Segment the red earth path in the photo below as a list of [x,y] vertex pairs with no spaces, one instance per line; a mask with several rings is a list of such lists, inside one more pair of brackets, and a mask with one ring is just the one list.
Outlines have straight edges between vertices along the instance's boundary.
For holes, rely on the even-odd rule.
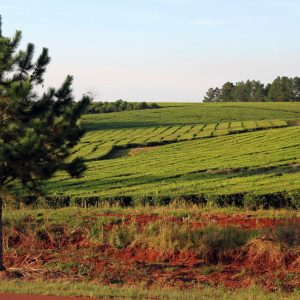
[[33,295],[23,295],[11,294],[7,294],[1,293],[0,296],[0,300],[98,300],[96,299],[100,300],[100,298],[81,297],[70,297],[52,296]]

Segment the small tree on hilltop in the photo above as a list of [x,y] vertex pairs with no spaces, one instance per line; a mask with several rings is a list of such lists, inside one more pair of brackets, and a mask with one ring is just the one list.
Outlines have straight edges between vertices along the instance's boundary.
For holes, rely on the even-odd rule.
[[40,191],[42,181],[50,178],[57,170],[64,170],[74,177],[79,176],[85,169],[82,158],[78,158],[66,163],[66,159],[70,154],[70,150],[78,143],[84,132],[78,121],[80,117],[90,102],[89,96],[83,96],[80,102],[75,102],[71,91],[72,77],[68,76],[59,89],[51,88],[41,96],[37,95],[34,88],[42,84],[46,67],[49,63],[48,49],[44,48],[37,60],[33,62],[34,45],[29,43],[25,51],[16,51],[21,38],[21,32],[17,31],[13,38],[2,37],[0,17],[0,270],[6,269],[3,265],[2,210],[3,201],[16,190],[15,185],[25,191],[35,192]]

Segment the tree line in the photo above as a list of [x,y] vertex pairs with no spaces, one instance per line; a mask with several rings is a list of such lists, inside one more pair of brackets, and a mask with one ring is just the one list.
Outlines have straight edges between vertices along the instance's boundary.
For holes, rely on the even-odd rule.
[[250,80],[238,82],[234,84],[231,82],[227,82],[220,88],[218,87],[209,89],[204,97],[203,102],[251,102],[280,101],[286,102],[291,101],[300,101],[300,77],[291,78],[284,76],[282,77],[278,77],[271,83],[265,85],[259,81],[255,80]]
[[106,113],[117,112],[134,110],[155,109],[159,108],[159,106],[157,103],[135,102],[128,102],[120,99],[114,102],[95,102],[91,103],[87,110],[87,113],[90,114]]

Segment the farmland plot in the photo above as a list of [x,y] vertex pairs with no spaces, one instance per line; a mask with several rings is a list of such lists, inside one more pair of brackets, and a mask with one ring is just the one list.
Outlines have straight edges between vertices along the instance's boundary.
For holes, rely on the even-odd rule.
[[256,121],[238,122],[228,123],[230,122],[198,125],[169,126],[128,129],[100,130],[91,131],[82,139],[81,143],[74,150],[74,156],[83,156],[87,161],[100,159],[107,156],[114,146],[128,147],[137,146],[144,146],[182,141],[219,136],[255,130],[288,126],[286,122],[282,120],[274,120],[270,121],[265,120],[261,121]]
[[[300,127],[290,127],[232,135],[222,136],[210,139],[200,139],[153,147],[152,151],[142,152],[135,156],[127,156],[114,159],[92,161],[87,164],[88,168],[83,178],[79,179],[70,179],[65,174],[60,174],[48,183],[48,189],[50,193],[81,196],[116,196],[125,195],[146,197],[150,195],[165,195],[175,198],[181,195],[202,193],[223,194],[229,194],[249,192],[253,192],[262,194],[272,192],[299,190],[300,184]],[[158,136],[163,136],[163,130]]]
[[143,127],[152,127],[161,126],[205,124],[255,120],[300,119],[300,102],[290,103],[283,102],[263,103],[246,103],[240,102],[238,103],[162,103],[158,104],[163,108],[153,110],[133,111],[128,111],[116,113],[88,115],[83,117],[83,122],[90,130],[105,129],[138,128]]

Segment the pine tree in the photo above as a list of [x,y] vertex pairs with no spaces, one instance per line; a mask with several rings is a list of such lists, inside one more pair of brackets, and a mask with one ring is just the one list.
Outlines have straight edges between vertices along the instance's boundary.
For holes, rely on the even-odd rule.
[[34,45],[29,43],[25,51],[17,51],[21,36],[21,32],[17,31],[13,38],[3,37],[1,29],[1,18],[0,21],[0,270],[4,270],[3,261],[2,236],[2,204],[5,199],[19,189],[24,193],[28,192],[33,193],[42,191],[42,182],[52,177],[57,170],[66,170],[72,177],[80,176],[85,169],[84,161],[80,158],[66,162],[71,150],[78,142],[85,132],[79,123],[79,118],[90,103],[89,97],[84,95],[80,101],[75,102],[72,93],[72,76],[68,76],[59,89],[51,88],[40,96],[36,92],[36,87],[42,85],[46,68],[50,61],[47,48],[43,49],[37,60],[33,62],[34,50]]

